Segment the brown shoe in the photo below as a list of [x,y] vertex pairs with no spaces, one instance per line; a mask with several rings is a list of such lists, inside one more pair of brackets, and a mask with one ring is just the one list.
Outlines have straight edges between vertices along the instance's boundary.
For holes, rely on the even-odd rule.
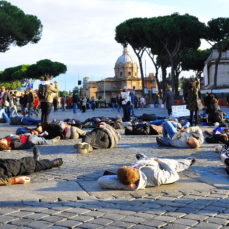
[[87,154],[93,151],[93,149],[91,145],[85,142],[81,142],[83,143],[78,143],[74,145],[75,150],[76,148],[76,153],[85,154]]

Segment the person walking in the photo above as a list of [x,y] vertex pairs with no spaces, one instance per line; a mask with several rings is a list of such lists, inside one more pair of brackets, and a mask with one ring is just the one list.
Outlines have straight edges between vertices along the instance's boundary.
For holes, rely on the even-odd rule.
[[58,90],[56,82],[54,88],[50,83],[50,79],[52,78],[48,75],[44,77],[44,81],[39,85],[38,96],[40,100],[41,106],[41,121],[42,123],[47,122],[52,108],[53,98],[53,94],[57,92]]
[[27,101],[28,112],[28,116],[29,118],[32,114],[32,110],[34,101],[34,96],[32,88],[29,88],[28,92]]
[[165,94],[163,101],[164,102],[168,112],[168,115],[171,116],[172,114],[172,105],[174,105],[174,95],[170,88],[167,88]]
[[78,106],[77,105],[79,101],[79,99],[78,95],[74,92],[72,97],[73,107],[73,113],[76,113]]

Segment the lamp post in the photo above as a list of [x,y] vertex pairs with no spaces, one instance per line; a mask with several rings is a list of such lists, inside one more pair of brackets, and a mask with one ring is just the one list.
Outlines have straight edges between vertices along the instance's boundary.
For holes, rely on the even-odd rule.
[[104,97],[104,101],[105,99],[105,78],[104,81],[104,96],[103,94]]

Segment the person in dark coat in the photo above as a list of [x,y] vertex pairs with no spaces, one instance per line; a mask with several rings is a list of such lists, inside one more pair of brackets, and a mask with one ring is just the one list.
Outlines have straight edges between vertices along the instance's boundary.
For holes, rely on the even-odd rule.
[[188,89],[185,93],[185,98],[187,105],[187,109],[191,110],[190,111],[190,121],[191,127],[193,124],[193,114],[195,118],[195,125],[199,124],[198,123],[198,111],[204,108],[201,102],[199,93],[200,87],[200,81],[199,79],[195,79],[197,80],[193,80],[190,84],[190,86]]
[[28,183],[30,182],[30,178],[26,176],[21,176],[24,175],[28,175],[34,172],[41,172],[39,171],[50,169],[54,167],[58,167],[62,165],[64,163],[63,162],[62,158],[58,158],[51,161],[47,159],[39,160],[40,153],[36,147],[34,147],[33,152],[33,157],[24,157],[20,159],[0,159],[0,185],[22,184]]
[[167,88],[165,94],[163,102],[164,102],[168,111],[168,112],[169,117],[172,113],[172,105],[174,105],[174,95],[170,88]]

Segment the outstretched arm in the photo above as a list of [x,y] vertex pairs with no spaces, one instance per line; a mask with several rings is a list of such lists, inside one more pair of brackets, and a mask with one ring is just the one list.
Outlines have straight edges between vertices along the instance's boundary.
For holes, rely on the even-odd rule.
[[22,184],[29,183],[30,182],[30,178],[26,176],[19,176],[21,177],[17,177],[2,179],[0,179],[0,185],[7,185],[18,184]]

